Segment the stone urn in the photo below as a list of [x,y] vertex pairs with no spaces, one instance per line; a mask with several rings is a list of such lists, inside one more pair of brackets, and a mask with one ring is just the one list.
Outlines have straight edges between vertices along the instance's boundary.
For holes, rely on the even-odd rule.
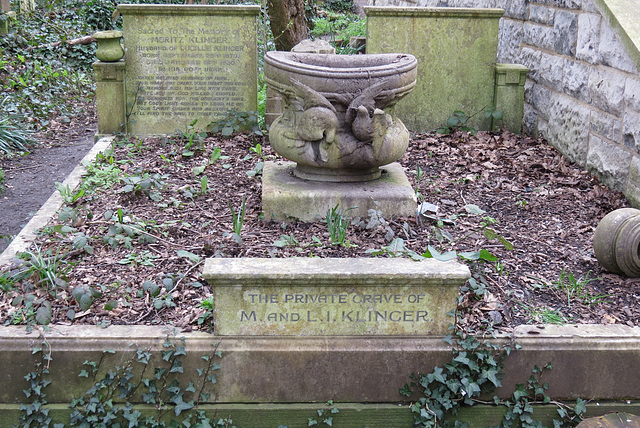
[[100,61],[107,62],[116,62],[123,58],[124,54],[124,51],[120,41],[123,36],[123,31],[109,30],[107,31],[101,31],[94,34],[93,36],[96,40],[98,44],[96,52],[96,56]]
[[414,56],[405,54],[339,55],[272,51],[265,55],[264,73],[268,87],[279,93],[284,101],[284,112],[272,124],[269,133],[270,143],[277,153],[297,164],[294,173],[297,177],[308,180],[335,182],[358,182],[374,180],[380,177],[380,166],[386,165],[399,159],[407,149],[409,141],[409,133],[404,125],[394,114],[394,105],[412,90],[416,82],[417,62]]

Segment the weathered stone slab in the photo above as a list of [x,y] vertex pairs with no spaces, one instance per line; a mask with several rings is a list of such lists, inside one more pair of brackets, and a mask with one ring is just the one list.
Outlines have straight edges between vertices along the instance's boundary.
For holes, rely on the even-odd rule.
[[383,172],[380,178],[371,181],[351,183],[334,183],[304,180],[293,175],[294,162],[265,162],[263,173],[262,205],[266,220],[285,221],[292,218],[308,222],[318,221],[326,216],[327,210],[339,206],[348,216],[366,218],[370,209],[380,210],[385,218],[413,216],[416,212],[417,202],[415,194],[400,164],[394,163],[382,167]]
[[134,135],[165,134],[172,133],[177,129],[184,129],[197,118],[199,127],[203,128],[229,111],[253,111],[257,109],[257,66],[256,17],[260,10],[260,6],[119,5],[118,9],[123,17],[125,48],[126,74],[127,132]]
[[[367,18],[367,53],[410,53],[418,59],[418,75],[416,88],[396,107],[397,115],[409,129],[416,131],[430,131],[443,125],[455,110],[462,110],[470,116],[493,105],[494,65],[497,53],[499,20],[505,11],[500,9],[428,8],[364,7]],[[468,124],[478,129],[490,129],[491,123],[481,114],[476,114]]]
[[299,335],[303,336],[362,335],[429,335],[446,334],[449,326],[454,320],[451,313],[456,307],[459,288],[470,276],[468,267],[452,261],[444,262],[433,260],[416,261],[397,258],[324,259],[319,258],[245,259],[211,258],[206,261],[203,276],[213,286],[215,307],[214,312],[216,333],[220,335]]

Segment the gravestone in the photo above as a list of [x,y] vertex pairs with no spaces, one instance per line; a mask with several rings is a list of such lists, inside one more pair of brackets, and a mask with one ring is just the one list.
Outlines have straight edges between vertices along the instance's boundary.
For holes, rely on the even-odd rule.
[[460,287],[470,277],[468,267],[453,261],[442,262],[431,259],[421,261],[399,258],[368,258],[346,259],[298,258],[275,259],[241,258],[211,258],[206,261],[203,277],[213,286],[215,330],[217,335],[276,336],[340,336],[349,335],[394,336],[445,335],[454,319],[451,314],[455,311]]
[[255,111],[257,107],[257,69],[256,18],[260,10],[260,6],[150,5],[119,5],[118,9],[123,17],[126,72],[125,80],[127,127],[127,132],[134,135],[169,134],[178,129],[185,130],[194,120],[198,120],[197,128],[202,128],[225,115],[228,111]]
[[493,106],[495,64],[497,53],[499,21],[505,10],[498,9],[450,8],[396,7],[364,7],[367,18],[367,53],[379,53],[402,52],[413,54],[418,60],[418,75],[416,88],[396,108],[396,113],[410,130],[421,132],[427,132],[442,126],[455,110],[461,110],[469,116],[474,115],[467,124],[477,129],[486,130],[491,129],[491,120],[484,117],[481,111]]

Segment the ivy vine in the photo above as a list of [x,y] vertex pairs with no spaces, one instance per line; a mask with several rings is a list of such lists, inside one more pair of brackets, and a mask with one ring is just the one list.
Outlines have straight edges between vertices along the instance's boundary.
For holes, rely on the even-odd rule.
[[400,390],[400,394],[409,397],[416,392],[420,392],[420,398],[409,407],[414,414],[414,426],[429,428],[451,427],[456,428],[466,428],[468,424],[457,420],[451,421],[458,413],[463,406],[472,406],[476,404],[489,404],[506,406],[506,410],[501,422],[496,428],[520,427],[525,428],[543,428],[542,423],[533,417],[533,404],[556,404],[558,418],[553,420],[554,428],[569,427],[575,426],[582,420],[581,415],[586,412],[586,401],[579,399],[573,407],[551,400],[547,395],[548,383],[540,383],[544,371],[551,370],[551,363],[541,368],[535,366],[530,377],[526,383],[518,384],[510,399],[505,401],[496,396],[489,402],[480,400],[480,397],[491,393],[501,386],[505,358],[514,350],[520,349],[520,345],[512,343],[500,345],[487,340],[481,340],[464,332],[459,331],[446,337],[445,341],[453,346],[451,360],[427,374],[411,374],[412,382],[403,386]]

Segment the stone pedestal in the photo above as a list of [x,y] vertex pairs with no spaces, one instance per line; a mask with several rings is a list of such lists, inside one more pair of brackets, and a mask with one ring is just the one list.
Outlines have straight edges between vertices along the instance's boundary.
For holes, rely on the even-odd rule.
[[93,65],[96,81],[96,91],[98,126],[98,136],[103,135],[115,134],[124,131],[126,120],[126,110],[124,88],[124,79],[125,61],[111,62],[95,61]]
[[492,129],[497,130],[505,128],[514,133],[521,133],[522,129],[522,125],[524,101],[524,87],[529,69],[523,65],[513,64],[496,64],[494,105],[496,110],[501,111],[503,115],[503,120],[493,120]]
[[262,206],[266,221],[285,221],[291,218],[309,222],[314,222],[326,217],[327,210],[339,205],[343,211],[350,209],[347,213],[350,217],[367,217],[369,209],[380,210],[385,218],[404,217],[415,216],[417,203],[415,194],[402,168],[397,162],[381,167],[382,173],[380,178],[372,181],[351,183],[339,183],[304,180],[293,175],[295,162],[265,162],[263,173]]

